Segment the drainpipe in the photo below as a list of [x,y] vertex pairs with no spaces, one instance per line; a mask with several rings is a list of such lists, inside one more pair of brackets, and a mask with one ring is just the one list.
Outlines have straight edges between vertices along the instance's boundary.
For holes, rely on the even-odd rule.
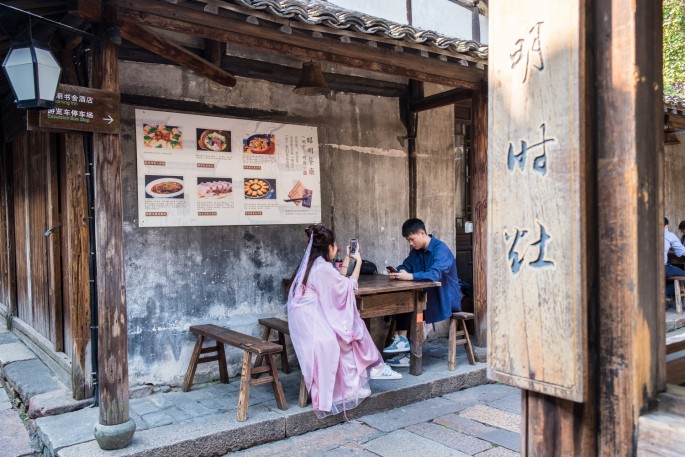
[[95,239],[94,196],[93,143],[92,135],[88,135],[84,140],[84,150],[86,162],[86,181],[89,233],[89,280],[90,302],[91,356],[91,363],[93,394],[94,406],[99,406],[98,365],[98,322],[97,279]]

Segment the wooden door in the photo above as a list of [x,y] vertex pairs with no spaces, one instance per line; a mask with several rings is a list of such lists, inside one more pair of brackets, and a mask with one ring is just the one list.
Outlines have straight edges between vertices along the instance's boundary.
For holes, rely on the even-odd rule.
[[60,352],[64,351],[61,282],[61,256],[58,224],[60,217],[57,179],[58,175],[57,156],[53,139],[48,133],[28,132],[15,139],[12,150],[13,176],[13,197],[15,230],[17,294],[17,317],[29,325],[53,344],[55,351]]

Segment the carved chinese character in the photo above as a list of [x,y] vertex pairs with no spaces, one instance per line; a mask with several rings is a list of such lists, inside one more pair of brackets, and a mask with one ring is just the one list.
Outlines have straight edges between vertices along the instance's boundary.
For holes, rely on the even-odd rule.
[[541,46],[540,32],[541,26],[544,22],[541,21],[536,23],[529,31],[527,37],[518,39],[515,44],[515,51],[510,56],[512,63],[511,69],[516,68],[519,63],[523,62],[524,66],[523,84],[527,81],[528,72],[531,67],[541,72],[544,68],[544,59]]
[[551,238],[548,234],[546,229],[544,225],[538,221],[536,221],[540,229],[540,238],[529,246],[534,247],[539,247],[539,252],[538,257],[534,260],[530,262],[530,266],[534,268],[541,268],[555,265],[554,264],[554,261],[546,258],[546,244]]
[[533,161],[533,170],[543,176],[545,176],[547,172],[547,158],[546,143],[557,141],[553,138],[546,138],[546,126],[544,122],[540,126],[542,133],[542,140],[530,146],[526,140],[521,140],[521,148],[519,152],[515,152],[514,147],[512,142],[510,141],[507,156],[507,166],[509,171],[514,171],[515,166],[518,165],[519,169],[523,172],[528,152],[540,148],[542,152],[536,156]]
[[529,250],[537,248],[537,257],[534,259],[528,259],[528,265],[532,268],[536,268],[553,267],[555,264],[554,260],[547,257],[547,244],[551,238],[545,226],[539,221],[535,221],[539,228],[539,237],[536,241],[526,244],[524,239],[530,230],[524,229],[514,228],[514,232],[510,234],[506,229],[504,232],[504,241],[508,248],[508,260],[512,274],[517,274],[525,264],[527,254]]

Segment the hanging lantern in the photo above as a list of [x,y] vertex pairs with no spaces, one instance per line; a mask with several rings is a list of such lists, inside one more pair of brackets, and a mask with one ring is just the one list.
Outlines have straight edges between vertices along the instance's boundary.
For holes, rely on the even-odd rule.
[[303,63],[300,79],[297,85],[292,91],[300,95],[327,95],[331,92],[324,78],[320,63],[311,61]]
[[3,69],[13,91],[17,108],[51,108],[55,105],[54,100],[61,72],[61,67],[48,47],[34,40],[26,42],[13,44],[2,65]]

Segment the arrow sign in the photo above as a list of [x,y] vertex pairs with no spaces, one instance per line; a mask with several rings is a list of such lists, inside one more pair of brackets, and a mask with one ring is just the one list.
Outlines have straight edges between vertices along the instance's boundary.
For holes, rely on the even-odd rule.
[[27,112],[27,128],[31,130],[54,131],[78,131],[108,133],[115,134],[119,133],[120,123],[119,105],[120,97],[118,93],[84,87],[60,84],[57,90],[54,109],[37,111],[31,110]]

